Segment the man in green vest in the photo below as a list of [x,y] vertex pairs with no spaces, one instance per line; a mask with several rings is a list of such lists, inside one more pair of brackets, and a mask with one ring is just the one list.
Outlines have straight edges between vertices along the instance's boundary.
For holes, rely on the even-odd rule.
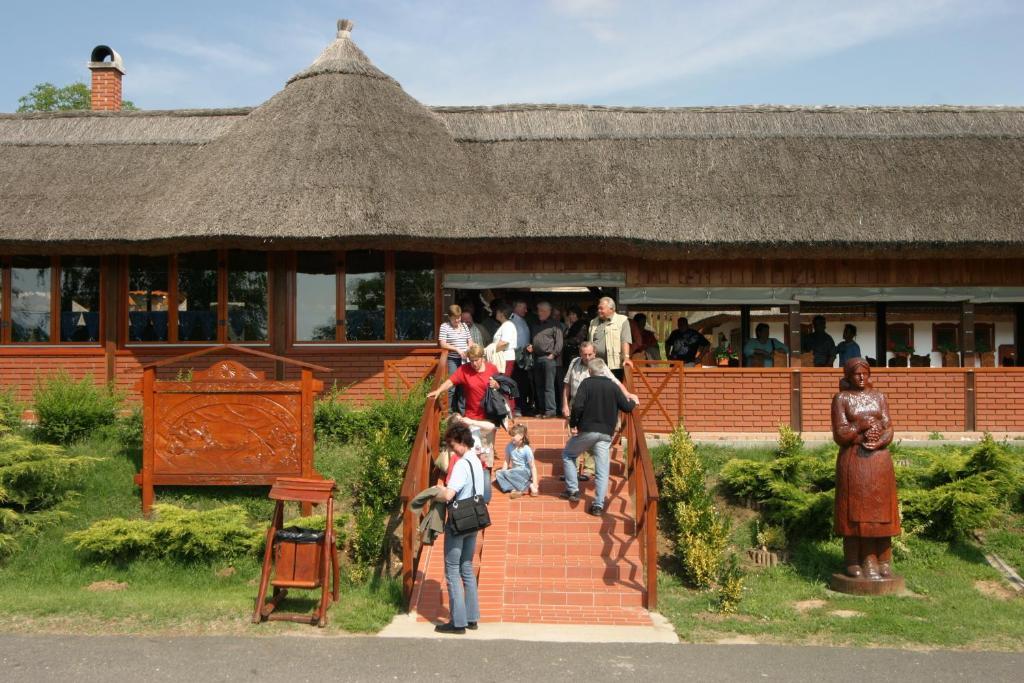
[[611,297],[603,297],[599,300],[597,309],[598,315],[590,323],[587,339],[594,344],[597,357],[602,359],[620,381],[624,378],[624,367],[632,367],[630,356],[630,347],[633,341],[630,329],[629,320],[626,316],[616,313],[616,303]]

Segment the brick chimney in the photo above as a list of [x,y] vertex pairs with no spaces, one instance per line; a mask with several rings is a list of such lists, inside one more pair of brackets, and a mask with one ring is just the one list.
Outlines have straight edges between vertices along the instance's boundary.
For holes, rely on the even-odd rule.
[[92,73],[91,94],[91,111],[120,111],[122,106],[122,77],[124,73],[123,61],[118,53],[106,45],[98,45],[92,51],[88,66]]

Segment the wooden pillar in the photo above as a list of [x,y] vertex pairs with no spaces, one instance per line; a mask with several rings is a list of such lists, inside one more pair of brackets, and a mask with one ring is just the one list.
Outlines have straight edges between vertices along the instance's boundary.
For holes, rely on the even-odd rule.
[[801,364],[801,347],[802,343],[801,334],[801,326],[800,305],[797,303],[789,306],[788,316],[789,330],[789,337],[786,341],[790,348],[790,366],[799,368]]
[[880,302],[876,304],[876,317],[875,321],[876,345],[875,353],[879,367],[886,367],[886,355],[888,346],[887,333],[887,322],[886,318],[887,312],[887,304]]
[[801,346],[800,307],[798,303],[789,306],[788,314],[789,328],[789,338],[786,340],[791,350],[790,355],[790,426],[793,430],[798,432],[802,431],[802,383],[800,350]]
[[971,368],[975,367],[975,356],[976,344],[974,326],[975,328],[975,311],[973,303],[964,301],[961,305],[961,314],[960,321],[961,337],[960,342],[962,353],[962,363],[963,367]]
[[[271,290],[270,294],[271,326],[269,331],[271,351],[274,355],[284,356],[287,348],[289,323],[293,318],[293,311],[291,305],[294,299],[289,296],[292,281],[290,265],[294,262],[288,253],[275,252],[270,254],[268,266],[270,273],[269,282]],[[283,361],[277,360],[274,365],[274,379],[283,381],[285,372]]]
[[1014,328],[1015,364],[1019,366],[1024,365],[1024,304],[1018,303],[1013,305],[1014,313]]
[[121,325],[121,292],[125,291],[126,297],[126,287],[122,286],[122,268],[123,258],[119,256],[108,256],[101,261],[102,285],[103,331],[105,359],[105,377],[108,384],[114,382],[116,373],[116,349],[123,344],[121,337],[126,334],[127,325]]
[[750,318],[750,305],[741,305],[740,310],[740,347],[737,351],[739,358],[740,367],[746,367],[746,360],[743,353],[743,347],[751,335]]

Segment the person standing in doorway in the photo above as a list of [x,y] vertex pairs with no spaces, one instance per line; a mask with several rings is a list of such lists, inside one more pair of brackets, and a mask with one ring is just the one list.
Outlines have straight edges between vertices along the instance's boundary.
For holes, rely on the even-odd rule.
[[553,417],[557,414],[556,391],[555,383],[557,368],[560,364],[563,345],[562,327],[554,320],[550,303],[543,301],[536,306],[538,321],[532,328],[532,341],[526,348],[526,352],[534,354],[533,381],[536,393],[535,402],[537,415],[543,418]]
[[624,367],[633,367],[630,358],[630,349],[632,342],[629,320],[626,316],[616,313],[615,302],[611,297],[603,297],[598,301],[597,316],[589,323],[588,340],[594,344],[597,357],[605,362],[615,376],[621,381],[624,377]]
[[[447,368],[449,376],[453,375],[466,360],[467,351],[472,341],[471,330],[462,320],[462,310],[460,306],[454,304],[449,306],[447,320],[441,324],[438,336],[438,344],[440,348],[448,351],[447,360]],[[449,413],[465,413],[465,398],[461,390],[456,386],[452,386],[448,395]]]
[[768,323],[759,323],[755,329],[755,337],[747,340],[743,348],[743,353],[748,367],[774,367],[774,359],[773,355],[777,350],[789,354],[790,348],[777,339],[768,337],[770,329]]
[[524,299],[516,299],[513,303],[513,309],[510,318],[516,329],[517,343],[515,354],[516,363],[513,369],[513,377],[519,389],[520,403],[519,409],[525,414],[531,414],[536,412],[533,397],[531,372],[523,369],[523,365],[528,365],[524,360],[524,355],[528,353],[527,348],[531,341],[530,326],[527,319],[528,313],[528,305]]

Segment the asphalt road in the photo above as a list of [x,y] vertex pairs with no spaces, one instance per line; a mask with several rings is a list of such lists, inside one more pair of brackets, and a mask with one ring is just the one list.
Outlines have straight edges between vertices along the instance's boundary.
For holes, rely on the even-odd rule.
[[0,681],[188,681],[193,682],[251,680],[302,681],[457,680],[461,681],[550,680],[612,681],[617,680],[670,681],[857,681],[889,680],[900,681],[1024,681],[1024,654],[943,651],[925,652],[895,650],[739,645],[694,645],[542,643],[511,641],[406,640],[365,637],[318,637],[284,636],[271,638],[0,635]]

